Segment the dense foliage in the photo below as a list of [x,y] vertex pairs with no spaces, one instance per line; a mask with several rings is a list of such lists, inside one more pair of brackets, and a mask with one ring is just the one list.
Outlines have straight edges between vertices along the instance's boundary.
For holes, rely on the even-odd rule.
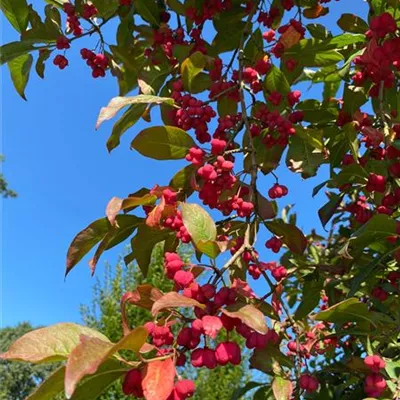
[[[368,0],[369,17],[354,16],[352,4],[336,23],[343,33],[333,35],[334,27],[324,26],[324,17],[337,3],[329,0],[75,0],[48,0],[43,19],[25,0],[5,0],[0,7],[22,38],[1,47],[0,63],[7,63],[16,88],[22,98],[35,57],[37,74],[42,76],[48,58],[60,69],[68,68],[68,55],[84,36],[98,36],[98,44],[95,49],[81,48],[80,53],[96,79],[111,73],[118,80],[120,93],[100,110],[96,127],[125,109],[113,128],[106,145],[110,152],[119,145],[121,136],[142,118],[151,125],[135,135],[130,147],[152,160],[187,160],[187,165],[166,182],[152,188],[138,188],[124,199],[113,197],[107,206],[106,217],[93,222],[75,237],[67,254],[67,275],[92,248],[98,245],[90,264],[93,274],[102,253],[129,238],[132,251],[124,258],[127,264],[135,260],[144,276],[148,273],[153,247],[162,243],[164,256],[164,271],[174,288],[165,294],[155,285],[143,284],[121,296],[123,338],[115,343],[95,330],[66,323],[30,333],[12,345],[1,358],[37,362],[67,359],[67,363],[39,389],[44,393],[64,389],[68,399],[96,398],[107,385],[122,377],[124,393],[149,400],[182,400],[194,394],[195,382],[181,377],[190,362],[191,367],[213,369],[225,364],[241,365],[243,351],[251,351],[250,367],[267,374],[242,390],[254,390],[254,398],[295,399],[303,398],[324,399],[400,398],[399,349],[400,227],[398,223],[400,196],[400,136],[398,83],[400,67],[399,4],[398,0]],[[323,227],[330,227],[326,238],[300,230],[284,202],[290,189],[280,177],[281,164],[306,179],[317,175],[325,163],[330,175],[312,191],[314,196],[324,188],[329,201],[317,211]],[[152,319],[134,330],[126,310],[131,304],[151,311]],[[176,250],[180,242],[194,245],[197,260],[183,260]],[[304,83],[324,85],[317,98],[305,98],[300,89]],[[271,236],[265,244],[271,259],[259,255],[257,237],[266,230]],[[117,27],[113,45],[104,39],[105,26],[112,20]],[[252,286],[257,279],[266,280],[262,296],[256,295]],[[159,110],[164,124],[155,127],[150,120]],[[232,338],[232,330],[244,338],[244,347]],[[270,188],[259,183],[268,176]]]
[[[0,360],[0,400],[23,400],[45,379],[49,376],[51,372],[55,369],[56,365],[52,364],[39,365],[24,363],[16,363],[5,360]],[[12,327],[0,328],[0,351],[5,352],[13,342],[22,336],[35,329],[29,322],[24,322]]]

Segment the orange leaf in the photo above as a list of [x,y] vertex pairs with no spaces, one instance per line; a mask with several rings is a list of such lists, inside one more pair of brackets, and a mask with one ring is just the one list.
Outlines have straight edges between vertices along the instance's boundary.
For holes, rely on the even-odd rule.
[[292,26],[290,26],[281,36],[279,42],[287,49],[293,46],[298,43],[301,39],[302,35]]
[[198,307],[204,309],[205,306],[197,301],[188,297],[186,297],[175,292],[169,292],[156,301],[153,305],[152,310],[152,314],[155,315],[163,309],[174,307]]
[[142,386],[144,394],[146,400],[167,400],[173,389],[174,385],[174,380],[176,372],[172,358],[169,358],[163,361],[155,361],[148,363],[142,372],[143,376]]
[[304,17],[308,18],[309,19],[315,19],[325,15],[328,14],[330,8],[324,7],[320,4],[317,5],[311,8],[305,9],[303,12]]

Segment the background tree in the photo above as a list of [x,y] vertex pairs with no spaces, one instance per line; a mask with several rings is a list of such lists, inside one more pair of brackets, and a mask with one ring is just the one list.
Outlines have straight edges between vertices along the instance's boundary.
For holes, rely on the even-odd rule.
[[[16,192],[15,192],[8,187],[8,183],[1,172],[0,173],[0,196],[7,198],[8,197],[15,197],[17,196]],[[0,154],[0,166],[4,161],[4,156]]]
[[[38,365],[19,362],[15,363],[4,360],[0,360],[0,400],[23,400],[58,366],[52,364],[46,364]],[[35,329],[29,322],[20,322],[17,326],[4,328],[0,329],[0,352],[6,351],[13,342],[27,333]]]

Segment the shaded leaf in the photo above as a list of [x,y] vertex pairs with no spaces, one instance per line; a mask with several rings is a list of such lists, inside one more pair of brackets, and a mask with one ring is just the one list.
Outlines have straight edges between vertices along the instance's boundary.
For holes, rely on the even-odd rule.
[[188,58],[181,63],[181,74],[183,82],[184,88],[190,92],[192,92],[192,84],[194,80],[204,69],[206,65],[206,61],[205,57],[202,52],[197,51],[189,56]]
[[350,32],[353,33],[365,33],[369,28],[368,24],[361,18],[353,14],[347,13],[343,13],[337,22],[338,26],[344,31]]
[[283,72],[278,68],[272,65],[269,71],[266,76],[264,83],[265,88],[269,93],[274,92],[278,92],[284,95],[290,92],[290,86]]
[[109,224],[107,218],[103,218],[93,222],[83,230],[76,235],[69,247],[67,255],[66,272],[66,276],[70,271],[92,248],[99,242],[103,239],[109,230]]
[[291,251],[297,254],[303,254],[307,246],[307,240],[301,230],[294,225],[289,223],[289,224],[280,219],[276,219],[276,220],[264,223],[267,228],[274,234],[280,237],[282,241],[286,244]]
[[338,195],[334,193],[331,193],[330,196],[329,200],[324,206],[319,209],[318,214],[321,222],[324,227],[327,224],[334,214],[342,201],[343,195]]
[[131,252],[132,262],[135,258],[143,275],[146,276],[151,259],[151,255],[154,247],[157,243],[164,241],[168,237],[169,233],[168,231],[151,228],[144,224],[139,226],[138,231],[134,238],[132,239],[131,244],[132,254]]
[[301,319],[305,317],[312,311],[317,307],[320,301],[321,290],[323,289],[323,280],[307,280],[304,284],[302,292],[302,298],[300,303],[293,317],[297,320]]
[[30,52],[36,49],[35,48],[32,41],[22,41],[20,42],[11,42],[4,45],[0,47],[0,66],[22,55]]
[[366,321],[371,323],[374,325],[373,321],[370,319],[369,314],[370,312],[368,308],[367,304],[361,302],[356,298],[351,298],[338,303],[331,307],[312,316],[314,320],[331,322],[339,324],[343,324],[349,322],[364,322]]

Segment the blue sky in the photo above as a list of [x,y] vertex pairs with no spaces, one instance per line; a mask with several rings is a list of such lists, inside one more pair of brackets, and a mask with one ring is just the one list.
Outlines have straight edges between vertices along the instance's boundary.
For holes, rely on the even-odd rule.
[[[166,185],[173,173],[183,166],[184,162],[159,162],[145,158],[129,149],[130,139],[148,124],[141,122],[125,135],[119,148],[108,154],[105,144],[113,123],[105,123],[97,133],[94,128],[99,109],[118,93],[116,80],[108,75],[106,79],[95,80],[91,78],[91,71],[79,57],[79,49],[91,43],[76,41],[68,53],[70,66],[61,72],[49,62],[46,69],[46,77],[42,81],[33,70],[26,94],[29,102],[23,101],[14,90],[6,67],[1,68],[1,112],[2,152],[7,157],[3,170],[12,188],[18,192],[18,198],[3,200],[1,210],[1,300],[0,325],[5,326],[27,320],[36,325],[70,321],[80,322],[79,305],[90,301],[93,283],[86,258],[78,265],[64,282],[65,259],[67,248],[74,235],[95,219],[103,216],[106,204],[114,196],[122,197],[144,186],[150,187],[157,183]],[[281,181],[292,190],[283,204],[296,203],[295,210],[299,213],[298,226],[307,230],[315,226],[321,231],[316,209],[325,201],[324,195],[311,199],[311,189],[324,180],[324,172],[319,177],[304,181],[298,176],[284,170],[280,174]],[[356,12],[360,15],[365,14],[366,4],[361,0],[352,0],[350,9],[346,0],[332,3],[331,12],[323,21],[331,27],[342,12]],[[122,244],[106,254],[100,262],[96,274],[101,277],[106,259],[113,265],[124,248]],[[18,35],[2,16],[2,44],[18,39]],[[265,194],[274,181],[271,176],[260,180]],[[262,250],[261,256],[267,261],[271,259],[271,254]],[[36,0],[32,3],[39,10],[45,2]],[[319,88],[306,95],[318,95]],[[158,124],[156,115],[151,124]]]

